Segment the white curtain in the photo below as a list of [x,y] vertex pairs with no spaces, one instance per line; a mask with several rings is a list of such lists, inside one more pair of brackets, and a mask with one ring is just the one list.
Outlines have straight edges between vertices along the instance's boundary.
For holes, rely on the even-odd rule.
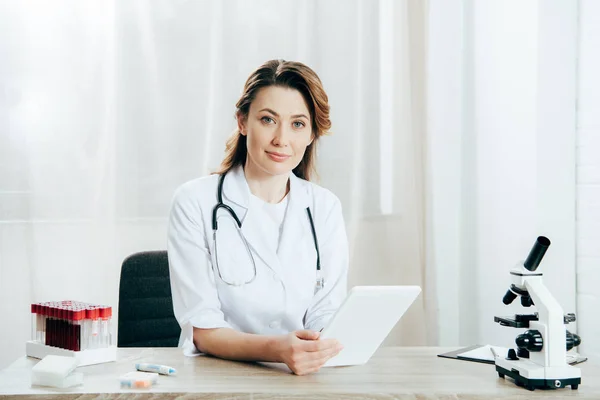
[[437,335],[435,298],[424,260],[424,172],[426,3],[418,0],[377,2],[365,0],[315,1],[137,1],[48,2],[44,1],[1,2],[0,9],[0,316],[0,368],[24,354],[24,343],[30,334],[29,303],[40,301],[71,299],[117,306],[121,260],[133,252],[165,248],[166,218],[174,189],[187,180],[209,173],[221,162],[226,138],[234,127],[234,106],[248,73],[268,59],[280,58],[305,62],[321,76],[332,107],[333,134],[323,139],[318,158],[320,183],[338,195],[343,204],[352,254],[350,284],[419,284],[425,292],[386,342],[390,344],[434,344]]
[[[427,132],[426,181],[427,270],[432,276],[439,295],[438,340],[443,345],[486,343],[514,347],[514,340],[519,330],[498,326],[493,317],[535,311],[521,307],[517,300],[510,307],[502,304],[502,298],[511,283],[509,273],[512,267],[526,258],[538,235],[547,236],[552,242],[538,270],[544,274],[544,283],[566,312],[577,312],[576,292],[576,135],[578,20],[578,3],[559,0],[522,1],[430,0],[428,22],[427,104],[428,126]],[[577,327],[592,326],[590,313],[579,315],[580,323],[571,324],[566,328],[577,333]],[[590,330],[580,332],[584,343],[594,340]]]

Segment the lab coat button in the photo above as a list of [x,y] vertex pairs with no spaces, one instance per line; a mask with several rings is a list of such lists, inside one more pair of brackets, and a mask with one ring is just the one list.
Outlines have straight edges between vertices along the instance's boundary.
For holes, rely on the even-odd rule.
[[279,321],[274,321],[269,324],[269,327],[274,329],[279,327],[280,323]]
[[274,273],[272,276],[273,280],[277,282],[279,281],[278,275]]

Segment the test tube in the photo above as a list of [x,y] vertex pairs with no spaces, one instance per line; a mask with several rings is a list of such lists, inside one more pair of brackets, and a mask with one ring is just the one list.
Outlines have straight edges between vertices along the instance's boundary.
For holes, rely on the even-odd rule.
[[58,328],[59,314],[60,312],[58,308],[58,303],[56,302],[52,302],[51,309],[51,313],[50,311],[51,317],[50,321],[51,323],[51,341],[50,345],[54,347],[57,347],[58,341]]
[[61,348],[68,350],[74,350],[74,346],[72,342],[73,336],[71,331],[72,327],[73,312],[71,304],[71,301],[60,301],[56,303],[56,316],[55,331],[56,335],[55,346]]
[[65,318],[63,322],[63,335],[64,339],[63,344],[63,348],[70,350],[75,350],[72,341],[73,336],[72,333],[72,311],[71,306],[66,306],[64,312]]
[[60,304],[59,307],[59,317],[60,317],[58,326],[59,328],[59,340],[58,347],[65,349],[67,348],[66,344],[67,340],[66,339],[66,331],[65,326],[67,322],[67,311],[64,306],[65,305]]
[[59,324],[59,340],[58,347],[62,348],[67,349],[67,345],[66,344],[67,342],[65,325],[67,324],[67,316],[68,312],[62,303],[59,306],[59,313],[60,317]]
[[94,306],[89,306],[86,312],[90,321],[90,328],[88,340],[88,348],[94,349],[98,348],[99,328],[99,310]]
[[73,345],[75,351],[79,351],[83,350],[82,347],[82,329],[85,316],[85,310],[80,308],[81,307],[76,307],[73,313],[73,337],[74,347]]
[[74,318],[75,314],[74,307],[70,305],[68,308],[68,327],[67,325],[68,333],[68,337],[69,349],[73,351],[75,351],[75,345],[76,347],[75,338],[76,340],[75,331],[75,322]]
[[99,312],[101,320],[100,321],[100,336],[101,338],[100,343],[100,347],[107,347],[111,345],[111,326],[112,308],[107,306],[101,306]]
[[31,303],[31,339],[49,346],[57,347],[75,351],[111,346],[112,342],[112,329],[111,322],[113,309],[109,306],[101,306],[70,300],[36,303]]
[[75,324],[75,311],[73,306],[69,306],[69,323],[68,327],[69,337],[69,346],[72,351],[75,351],[76,345]]
[[58,302],[54,305],[53,309],[54,313],[53,314],[53,346],[55,347],[59,347],[60,343],[60,330],[61,312],[59,303]]
[[58,347],[59,339],[59,330],[60,310],[58,305],[59,304],[55,302],[53,305],[52,310],[52,346],[57,347]]
[[77,308],[78,306],[78,317],[80,318],[78,323],[79,327],[79,350],[82,351],[85,349],[85,328],[86,314],[85,305],[82,304],[84,303],[78,303]]
[[54,317],[55,311],[54,307],[52,303],[50,303],[49,302],[47,312],[48,310],[47,322],[46,320],[47,325],[46,338],[46,344],[49,346],[53,346],[54,338]]
[[49,345],[49,340],[50,340],[49,336],[50,322],[50,317],[51,309],[49,303],[44,303],[46,304],[42,307],[44,316],[44,335],[43,333],[44,339],[44,344]]
[[93,344],[93,348],[99,348],[100,340],[100,317],[99,313],[100,311],[98,307],[99,306],[94,306],[95,308],[93,315],[94,318],[92,322],[92,330]]
[[71,350],[76,351],[77,351],[77,337],[76,330],[77,326],[76,315],[76,311],[75,307],[71,306],[70,309],[69,330],[70,346]]
[[51,310],[51,322],[52,327],[51,334],[51,346],[56,347],[57,347],[58,341],[58,328],[59,314],[60,312],[58,308],[58,303],[54,302],[53,302]]
[[90,348],[89,340],[91,328],[91,310],[88,310],[86,305],[83,305],[83,310],[85,314],[82,327],[83,328],[82,337],[82,350],[86,350]]
[[65,348],[65,331],[64,327],[66,319],[66,311],[60,302],[57,307],[58,311],[57,332],[57,342],[56,346],[60,348]]
[[42,344],[46,344],[46,328],[47,312],[47,307],[46,303],[42,303],[39,307],[39,309],[41,312],[41,324],[42,322],[41,331],[41,342]]
[[31,304],[31,340],[34,341],[38,341],[39,336],[38,333],[39,324],[37,324],[37,316],[38,318],[37,309],[37,305],[35,304]]
[[36,303],[36,338],[35,340],[41,343],[44,343],[43,338],[43,327],[44,317],[45,319],[43,312],[43,303]]
[[41,343],[42,341],[42,325],[43,317],[42,312],[41,314],[42,309],[41,305],[38,303],[39,304],[35,304],[35,321],[36,327],[35,325],[36,335],[35,340]]

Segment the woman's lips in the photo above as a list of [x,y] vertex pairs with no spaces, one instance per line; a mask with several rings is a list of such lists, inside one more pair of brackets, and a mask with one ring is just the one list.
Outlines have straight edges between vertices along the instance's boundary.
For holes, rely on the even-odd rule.
[[283,154],[274,152],[270,152],[266,151],[267,155],[273,160],[277,162],[283,162],[289,159],[290,157],[290,155]]

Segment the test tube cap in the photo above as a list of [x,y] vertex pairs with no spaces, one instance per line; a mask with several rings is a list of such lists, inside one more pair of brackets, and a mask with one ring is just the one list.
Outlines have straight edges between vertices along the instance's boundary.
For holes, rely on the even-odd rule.
[[112,314],[112,308],[108,306],[101,306],[101,307],[99,310],[99,314],[100,318],[106,319],[111,318]]
[[99,317],[99,311],[97,308],[89,307],[87,308],[86,309],[86,318],[89,319],[98,319]]
[[76,309],[73,311],[73,320],[78,321],[84,319],[85,319],[86,314],[86,310]]

